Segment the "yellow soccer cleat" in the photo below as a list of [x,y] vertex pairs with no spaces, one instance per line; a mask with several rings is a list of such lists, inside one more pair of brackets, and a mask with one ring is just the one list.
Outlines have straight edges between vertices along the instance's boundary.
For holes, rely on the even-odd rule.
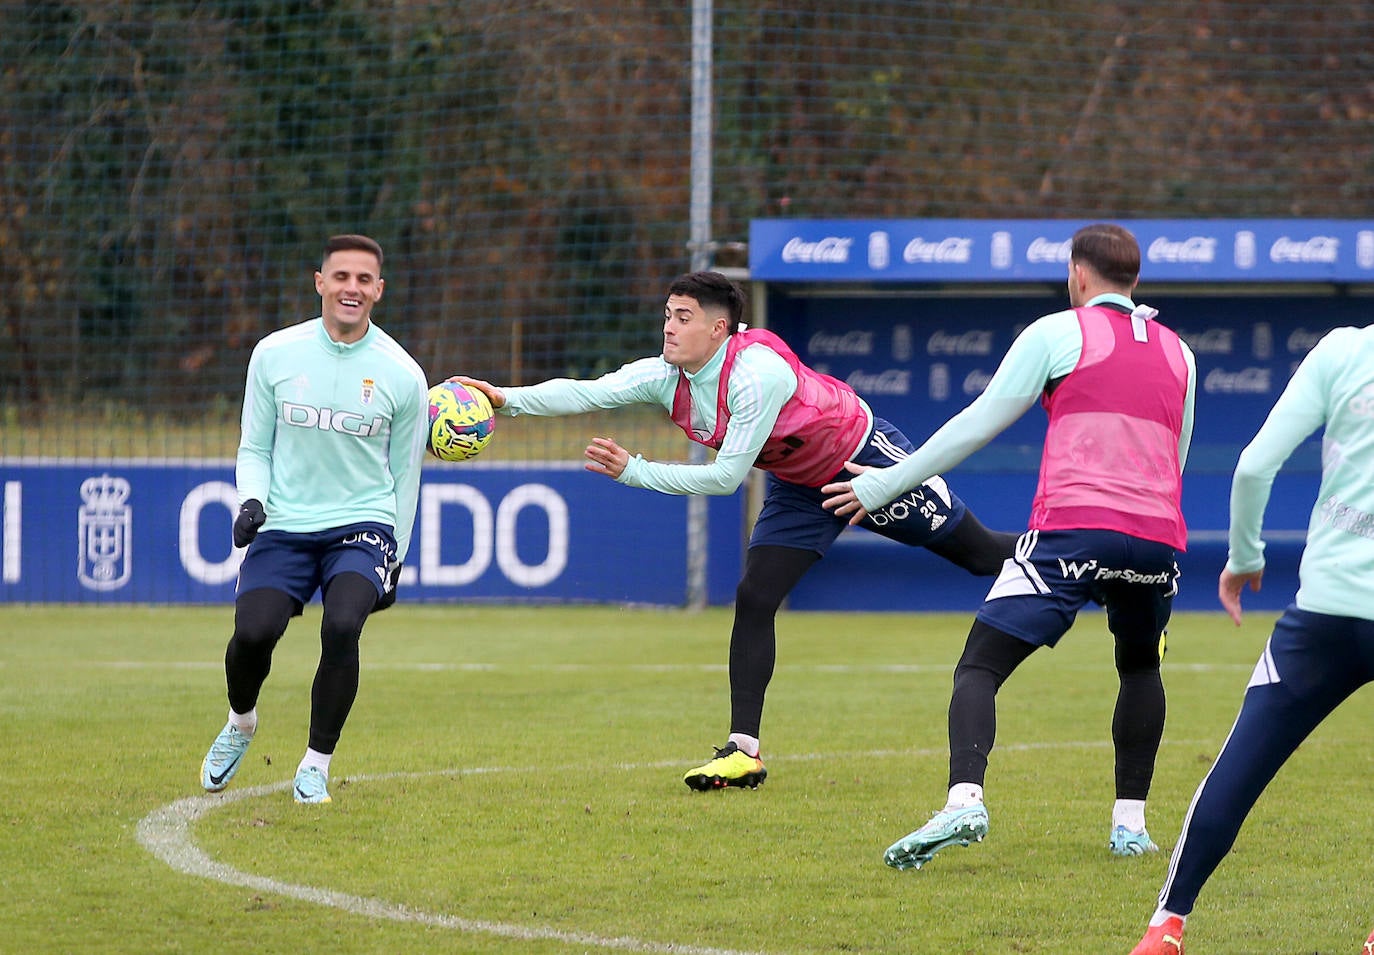
[[687,786],[699,792],[729,787],[756,788],[766,779],[767,772],[761,759],[757,756],[748,756],[733,742],[729,742],[722,748],[716,749],[716,756],[705,764],[690,771],[683,778]]

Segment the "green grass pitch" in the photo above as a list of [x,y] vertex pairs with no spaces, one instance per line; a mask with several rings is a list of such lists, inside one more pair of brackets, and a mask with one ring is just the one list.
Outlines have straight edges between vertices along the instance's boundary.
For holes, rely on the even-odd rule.
[[[724,741],[729,722],[725,660],[730,613],[611,608],[411,606],[373,618],[364,636],[362,688],[333,764],[331,806],[295,806],[286,787],[305,745],[309,686],[317,655],[318,607],[290,625],[260,702],[260,732],[225,797],[205,797],[197,785],[200,759],[225,718],[222,661],[231,608],[6,607],[0,638],[0,953],[68,953],[577,953],[607,951],[698,953],[1123,953],[1134,945],[1152,908],[1188,800],[1225,736],[1274,614],[1253,614],[1239,630],[1218,613],[1175,618],[1165,667],[1170,713],[1148,818],[1161,855],[1123,861],[1106,852],[1112,794],[1109,728],[1116,683],[1101,614],[1086,614],[1057,650],[1037,652],[1003,690],[988,786],[991,832],[984,844],[943,852],[922,871],[894,872],[880,855],[944,801],[949,678],[970,618],[962,615],[784,613],[779,620],[779,660],[763,725],[769,779],[758,791],[690,792],[680,776]],[[1188,925],[1190,954],[1354,955],[1374,921],[1369,780],[1374,774],[1367,689],[1338,711],[1292,760],[1261,800]]]

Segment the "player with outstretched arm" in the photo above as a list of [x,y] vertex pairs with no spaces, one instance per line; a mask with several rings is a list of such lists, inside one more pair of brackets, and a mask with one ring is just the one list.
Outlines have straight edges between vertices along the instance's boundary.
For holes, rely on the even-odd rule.
[[897,869],[920,868],[942,847],[980,841],[989,829],[982,789],[996,730],[996,693],[1014,670],[1040,646],[1055,646],[1088,602],[1102,603],[1115,644],[1119,689],[1112,726],[1116,792],[1108,847],[1116,856],[1158,851],[1145,826],[1145,807],[1164,726],[1165,695],[1160,673],[1164,634],[1177,584],[1176,551],[1185,549],[1186,533],[1181,507],[1182,472],[1191,439],[1196,372],[1192,352],[1173,331],[1155,321],[1156,310],[1131,300],[1140,272],[1140,247],[1131,232],[1114,224],[1093,224],[1074,232],[1068,266],[1070,309],[1041,317],[1017,337],[983,393],[902,462],[888,469],[849,468],[856,476],[827,485],[825,507],[857,522],[936,472],[951,469],[1041,401],[1049,419],[1029,528],[980,607],[955,671],[948,726],[950,752],[947,803],[929,821],[888,848],[884,861]]
[[[586,449],[587,469],[628,485],[676,495],[727,495],[736,491],[754,466],[768,472],[766,495],[750,540],[742,578],[738,583],[729,652],[730,736],[712,759],[686,773],[683,781],[694,790],[758,786],[767,774],[760,752],[760,729],[765,693],[775,669],[777,610],[804,573],[825,554],[847,522],[822,509],[820,487],[840,475],[847,459],[881,469],[904,459],[913,444],[893,425],[875,415],[849,385],[806,367],[780,338],[765,330],[748,330],[743,322],[744,293],[721,273],[706,271],[683,275],[670,284],[664,309],[662,355],[637,360],[595,380],[555,379],[531,386],[499,388],[486,381],[459,376],[453,379],[484,391],[500,414],[554,416],[640,404],[662,406],[690,440],[716,450],[714,461],[698,464],[661,463],[631,454],[610,437],[595,437]],[[866,521],[863,526],[893,540],[927,549],[976,575],[994,575],[1011,552],[1016,535],[988,531],[937,474],[917,485],[906,500]]]

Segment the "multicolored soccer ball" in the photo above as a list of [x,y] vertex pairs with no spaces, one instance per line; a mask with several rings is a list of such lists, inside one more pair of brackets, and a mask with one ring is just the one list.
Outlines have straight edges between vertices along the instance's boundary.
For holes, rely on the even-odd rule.
[[429,392],[429,430],[427,444],[428,451],[440,460],[451,462],[468,460],[482,451],[490,441],[495,429],[495,418],[492,406],[485,394],[475,388],[469,388],[460,383],[446,381],[436,385]]

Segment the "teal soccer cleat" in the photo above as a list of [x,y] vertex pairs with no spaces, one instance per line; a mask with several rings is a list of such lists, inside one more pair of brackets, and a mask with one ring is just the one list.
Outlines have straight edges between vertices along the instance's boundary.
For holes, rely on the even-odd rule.
[[988,832],[989,816],[984,805],[977,804],[967,807],[942,809],[934,814],[926,824],[889,847],[884,854],[886,864],[897,869],[920,868],[933,857],[935,853],[950,845],[968,846],[972,842],[981,842]]
[[1129,830],[1126,826],[1118,825],[1112,831],[1109,843],[1110,850],[1113,855],[1125,857],[1130,856],[1136,856],[1159,851],[1159,847],[1153,842],[1145,829],[1138,831]]
[[219,792],[225,788],[237,772],[243,757],[253,737],[243,733],[230,722],[224,728],[215,739],[202,764],[201,781],[203,788],[210,792]]
[[327,776],[314,766],[299,768],[295,777],[293,789],[296,803],[316,804],[331,803],[332,799],[327,789]]

